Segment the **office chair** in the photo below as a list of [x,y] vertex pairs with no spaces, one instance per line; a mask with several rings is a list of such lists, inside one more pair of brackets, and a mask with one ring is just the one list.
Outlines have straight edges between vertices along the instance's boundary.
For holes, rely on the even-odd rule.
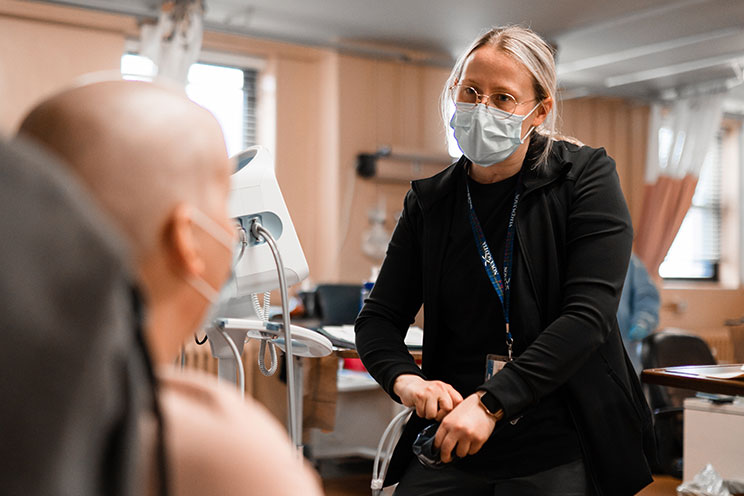
[[320,320],[320,325],[336,325],[353,324],[359,312],[361,305],[361,285],[357,284],[319,284],[316,289],[315,309]]
[[[646,392],[654,417],[654,426],[657,442],[659,466],[653,468],[655,472],[682,478],[683,430],[683,403],[686,398],[696,396],[692,390],[645,384]],[[680,329],[668,329],[648,335],[642,342],[641,361],[643,369],[690,365],[713,365],[717,363],[706,342],[698,336]]]

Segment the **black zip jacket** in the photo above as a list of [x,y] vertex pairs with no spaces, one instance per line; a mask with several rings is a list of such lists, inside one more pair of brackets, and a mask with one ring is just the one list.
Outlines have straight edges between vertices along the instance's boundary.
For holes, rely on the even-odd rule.
[[[523,314],[525,339],[529,344],[522,354],[479,388],[496,397],[506,413],[503,421],[515,418],[545,395],[563,386],[588,470],[597,495],[631,495],[652,481],[648,460],[655,456],[651,415],[621,341],[615,316],[631,251],[632,237],[631,221],[612,159],[603,150],[557,141],[546,164],[534,169],[528,159],[522,169],[524,188],[517,211],[515,249],[520,250],[519,263],[513,267],[512,312]],[[462,182],[468,160],[464,157],[434,177],[413,182],[376,283],[356,322],[356,345],[365,367],[393,399],[400,401],[393,391],[394,380],[401,374],[415,374],[429,380],[438,380],[442,374],[440,357],[449,351],[438,345],[440,315],[436,304],[447,235],[452,217],[456,186]],[[425,423],[414,414],[395,449],[385,484],[397,482],[410,459],[412,441]],[[416,366],[402,339],[423,303],[425,325],[422,367]]]

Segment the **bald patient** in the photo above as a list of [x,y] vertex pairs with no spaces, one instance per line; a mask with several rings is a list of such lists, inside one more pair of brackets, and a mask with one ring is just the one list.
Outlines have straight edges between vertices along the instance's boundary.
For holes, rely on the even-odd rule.
[[[172,495],[221,494],[313,495],[321,493],[316,475],[300,461],[282,428],[261,406],[250,400],[243,402],[235,391],[195,373],[182,373],[169,368],[184,341],[199,327],[230,271],[235,234],[226,212],[231,168],[219,124],[209,112],[188,100],[182,91],[142,82],[108,81],[77,87],[54,96],[33,109],[22,123],[19,133],[46,146],[66,161],[129,241],[137,264],[135,268],[146,305],[144,329],[148,346],[159,372],[161,405],[165,427],[168,480]],[[154,492],[158,477],[153,456],[144,456],[147,484]],[[146,434],[143,452],[153,452],[154,436]]]

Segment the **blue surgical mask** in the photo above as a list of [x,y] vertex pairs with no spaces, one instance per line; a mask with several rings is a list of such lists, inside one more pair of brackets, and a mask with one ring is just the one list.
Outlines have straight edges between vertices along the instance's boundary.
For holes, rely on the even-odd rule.
[[534,129],[533,126],[522,138],[521,131],[523,121],[540,105],[539,103],[526,115],[510,115],[496,108],[488,107],[484,104],[478,104],[458,102],[456,106],[456,110],[450,122],[450,126],[454,131],[454,135],[463,154],[475,164],[486,167],[502,162],[514,153]]

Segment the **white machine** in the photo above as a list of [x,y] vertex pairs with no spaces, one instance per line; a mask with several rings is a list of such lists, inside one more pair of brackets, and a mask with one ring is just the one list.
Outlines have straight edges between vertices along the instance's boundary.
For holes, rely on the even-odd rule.
[[[271,156],[264,147],[254,146],[238,154],[235,158],[237,170],[231,177],[231,192],[228,209],[231,217],[235,218],[249,232],[252,221],[257,220],[274,237],[281,253],[288,285],[293,285],[305,279],[310,271],[275,176]],[[238,263],[235,269],[239,295],[243,296],[279,288],[278,275],[270,246],[263,240],[256,240],[249,237],[249,252]]]
[[[270,154],[264,147],[254,146],[238,154],[235,158],[237,170],[231,177],[231,193],[229,201],[229,213],[245,231],[246,247],[234,270],[235,296],[222,308],[218,319],[206,330],[213,356],[218,359],[218,373],[220,378],[236,382],[236,377],[242,394],[245,389],[241,356],[246,339],[262,339],[262,349],[259,365],[264,373],[273,373],[275,362],[267,372],[262,362],[264,345],[269,346],[273,362],[275,358],[274,346],[279,347],[290,359],[286,359],[289,413],[288,418],[290,436],[297,447],[301,447],[302,392],[296,389],[301,383],[301,362],[297,357],[325,356],[333,352],[329,339],[313,331],[291,325],[289,315],[287,287],[303,280],[309,274],[308,266],[276,179]],[[256,302],[255,293],[277,289],[281,290],[283,322],[268,322],[268,307],[264,313]]]

